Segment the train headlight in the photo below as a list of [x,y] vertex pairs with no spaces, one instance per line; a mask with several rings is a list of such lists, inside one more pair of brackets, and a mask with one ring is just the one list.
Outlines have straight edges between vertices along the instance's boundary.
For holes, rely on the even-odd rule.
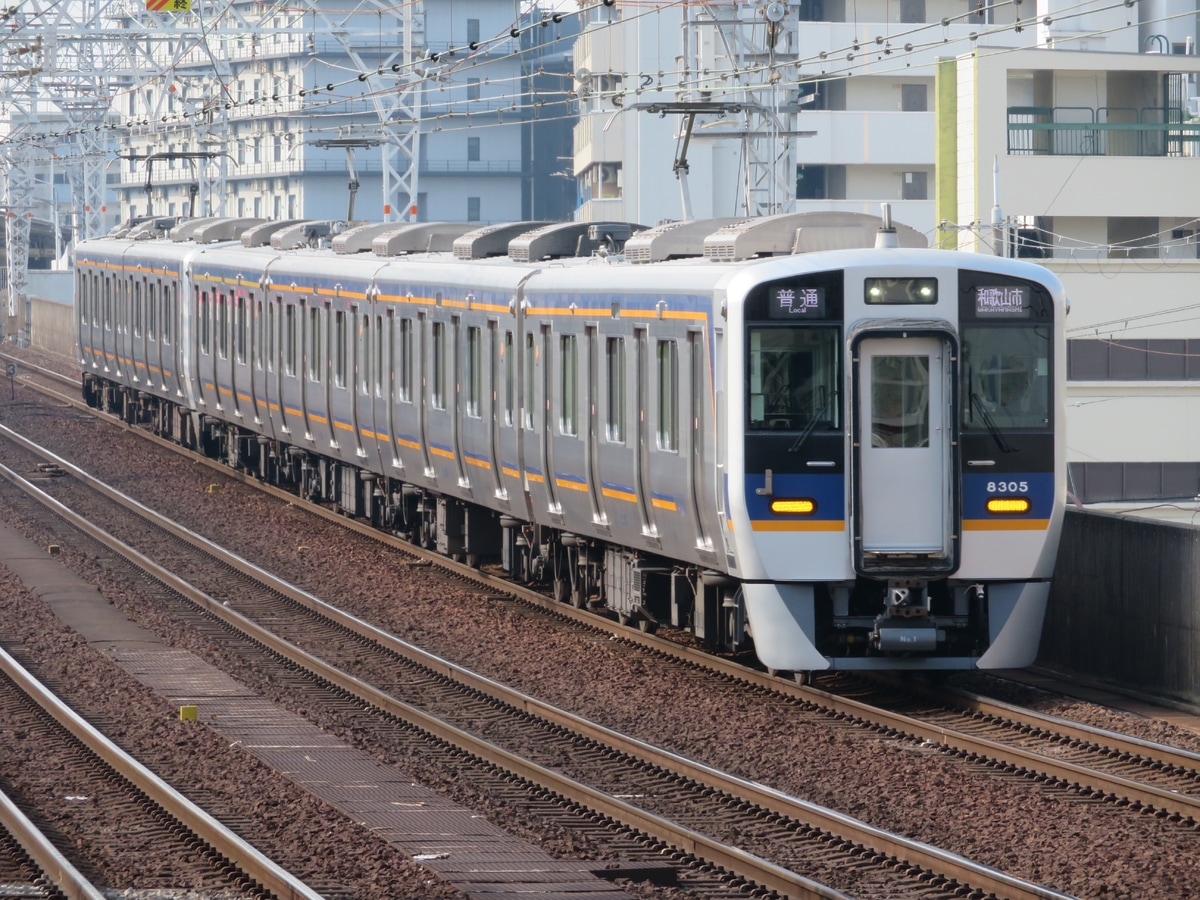
[[989,497],[986,506],[989,513],[1003,515],[1023,514],[1028,513],[1031,507],[1031,502],[1028,498],[1008,496],[1004,497]]
[[776,499],[771,501],[770,506],[771,512],[777,515],[810,515],[816,511],[816,501],[806,498],[794,498],[790,499]]

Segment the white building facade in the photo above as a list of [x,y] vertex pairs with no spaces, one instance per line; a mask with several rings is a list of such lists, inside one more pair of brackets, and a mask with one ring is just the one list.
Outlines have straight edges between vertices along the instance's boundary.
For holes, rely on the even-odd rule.
[[143,216],[220,215],[297,219],[509,221],[527,214],[530,175],[523,148],[529,144],[528,70],[513,30],[521,21],[519,0],[461,0],[455,3],[402,4],[380,12],[364,3],[317,0],[291,7],[235,2],[212,27],[214,38],[187,48],[160,41],[152,49],[163,73],[121,94],[116,105],[129,134],[122,142],[117,208],[111,213],[113,223]]

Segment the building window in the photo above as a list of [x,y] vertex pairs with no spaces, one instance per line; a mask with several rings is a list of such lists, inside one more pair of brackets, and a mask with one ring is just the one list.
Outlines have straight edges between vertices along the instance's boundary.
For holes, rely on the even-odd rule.
[[469,18],[466,20],[467,40],[470,43],[480,41],[480,20],[477,18]]
[[902,179],[902,192],[901,199],[906,200],[928,200],[927,187],[927,173],[920,171],[903,172]]
[[481,149],[480,144],[480,138],[476,137],[467,137],[467,157],[468,161],[479,161]]
[[928,111],[927,88],[926,84],[903,84],[900,86],[901,92],[901,111]]
[[592,165],[582,174],[584,194],[592,199],[619,199],[622,195],[622,168],[620,163],[605,162]]
[[481,221],[480,197],[467,197],[467,221],[472,222],[476,222]]
[[478,101],[481,97],[481,81],[477,78],[469,78],[467,82],[467,100]]
[[924,23],[926,17],[925,0],[901,0],[900,7],[900,23]]

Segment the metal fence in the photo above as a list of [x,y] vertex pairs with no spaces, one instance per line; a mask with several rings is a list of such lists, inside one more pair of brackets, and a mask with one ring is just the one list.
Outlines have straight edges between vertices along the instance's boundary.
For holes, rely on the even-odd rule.
[[1009,107],[1008,112],[1008,154],[1013,155],[1124,156],[1141,157],[1200,156],[1200,121],[1185,121],[1182,111],[1177,109],[1116,107]]

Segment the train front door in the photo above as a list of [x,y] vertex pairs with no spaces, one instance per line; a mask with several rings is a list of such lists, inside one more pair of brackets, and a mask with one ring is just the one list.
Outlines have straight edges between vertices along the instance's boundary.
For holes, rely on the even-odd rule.
[[949,340],[939,335],[918,336],[890,334],[886,336],[864,336],[854,351],[857,451],[856,532],[859,566],[866,571],[904,569],[906,561],[948,569],[956,567],[954,542],[957,534],[958,485],[951,451],[954,432],[951,372],[953,353]]

